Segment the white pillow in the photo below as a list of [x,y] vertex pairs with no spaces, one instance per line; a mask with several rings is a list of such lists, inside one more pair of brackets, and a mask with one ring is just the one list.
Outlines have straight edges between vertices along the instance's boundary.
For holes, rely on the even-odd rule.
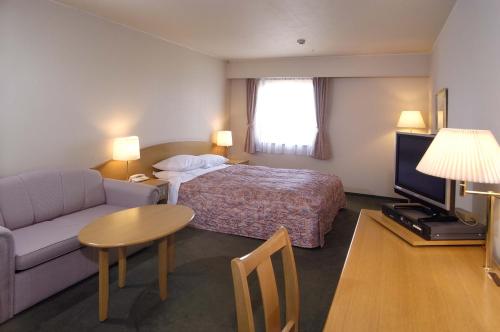
[[179,177],[187,173],[175,171],[156,171],[152,173],[156,178],[168,181],[170,181]]
[[198,156],[188,155],[178,155],[171,157],[161,161],[153,165],[153,168],[165,171],[171,171],[182,172],[200,168],[204,167],[205,163],[204,159]]
[[227,162],[229,160],[228,159],[222,156],[214,154],[206,154],[198,156],[204,160],[205,164],[204,168],[208,168],[218,166],[223,164]]

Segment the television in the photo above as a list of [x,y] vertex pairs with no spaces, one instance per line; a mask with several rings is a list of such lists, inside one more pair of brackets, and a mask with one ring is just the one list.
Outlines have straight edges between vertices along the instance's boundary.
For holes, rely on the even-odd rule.
[[450,180],[432,176],[417,171],[416,168],[421,159],[434,138],[435,135],[397,132],[396,137],[395,179],[394,188],[395,192],[407,198],[411,201],[420,203],[432,209],[444,212],[449,212],[454,213],[454,208],[455,182]]

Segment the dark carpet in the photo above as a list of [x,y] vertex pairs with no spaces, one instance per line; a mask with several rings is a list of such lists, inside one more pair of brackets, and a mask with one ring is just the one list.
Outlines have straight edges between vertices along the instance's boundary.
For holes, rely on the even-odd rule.
[[[157,266],[155,245],[128,258],[127,285],[123,290],[117,287],[117,266],[110,268],[110,286],[109,319],[101,324],[98,320],[98,279],[95,275],[57,294],[14,317],[0,326],[0,331],[178,331],[186,332],[203,331],[236,331],[236,321],[230,264],[232,258],[241,256],[253,250],[263,242],[258,240],[187,228],[179,232],[176,237],[176,270],[168,276],[168,299],[164,302],[160,301],[157,286]],[[335,220],[333,230],[326,236],[326,246],[321,249],[308,249],[294,248],[301,294],[301,331],[321,331],[328,312],[356,224],[360,208],[377,209],[389,199],[349,194],[347,208],[341,211]],[[261,304],[257,278],[252,274],[250,280],[256,325],[259,331],[264,331]],[[280,256],[273,258],[281,300],[283,293],[282,276]]]

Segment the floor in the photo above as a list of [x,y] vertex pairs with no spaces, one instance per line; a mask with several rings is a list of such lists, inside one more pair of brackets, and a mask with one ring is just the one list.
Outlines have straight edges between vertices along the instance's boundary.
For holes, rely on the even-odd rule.
[[[0,331],[178,331],[186,332],[205,331],[236,331],[236,325],[230,264],[232,258],[246,254],[263,242],[258,240],[187,228],[177,234],[177,268],[169,277],[168,285],[169,297],[164,303],[160,301],[157,288],[155,248],[147,248],[128,259],[127,287],[119,289],[117,285],[117,266],[110,269],[110,306],[109,319],[101,324],[98,320],[97,274],[42,302],[27,310],[0,326]],[[321,249],[306,249],[294,248],[301,292],[301,315],[300,330],[307,332],[321,331],[344,263],[360,209],[375,209],[389,199],[349,194],[347,208],[341,211],[335,221],[333,231],[326,236],[326,246]],[[258,331],[263,331],[262,310],[256,277],[251,275],[250,282]],[[275,257],[275,268],[281,295],[282,291],[282,274],[279,257]]]

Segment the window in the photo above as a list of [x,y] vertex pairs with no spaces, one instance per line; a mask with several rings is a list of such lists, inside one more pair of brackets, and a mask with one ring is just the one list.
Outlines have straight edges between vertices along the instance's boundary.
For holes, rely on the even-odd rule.
[[318,129],[317,128],[313,82],[311,78],[300,78],[298,79],[260,79],[258,84],[255,117],[255,128],[256,150],[261,152],[274,153],[305,154],[310,156]]

